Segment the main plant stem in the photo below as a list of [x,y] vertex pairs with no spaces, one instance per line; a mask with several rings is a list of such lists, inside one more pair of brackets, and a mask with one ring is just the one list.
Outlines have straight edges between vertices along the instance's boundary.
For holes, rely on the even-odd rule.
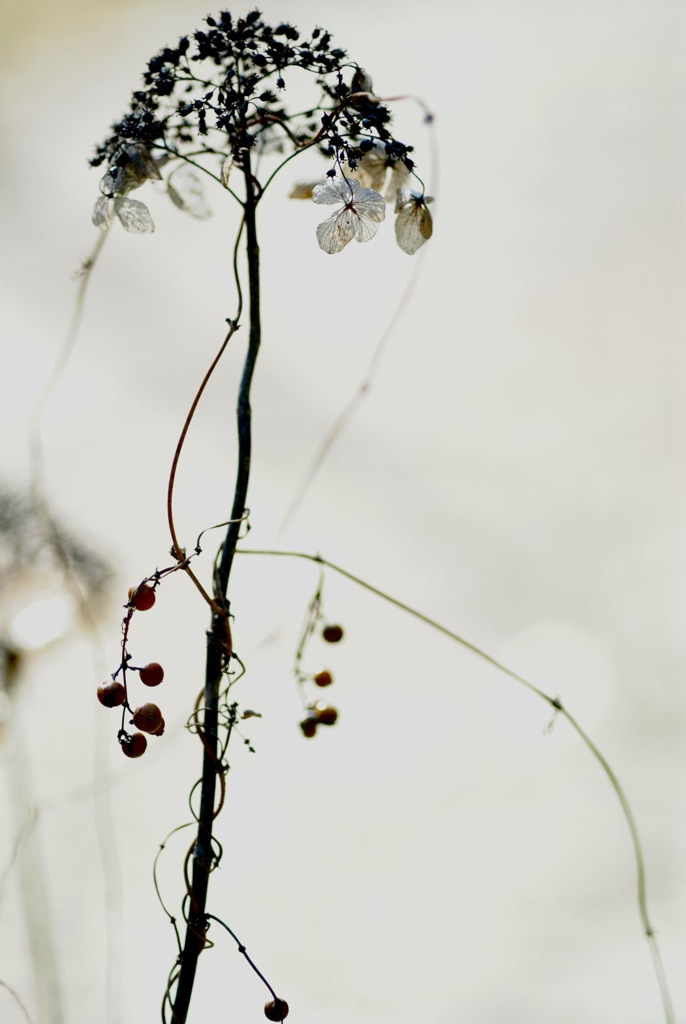
[[204,748],[197,835],[193,849],[186,934],[179,960],[179,970],[172,1012],[172,1024],[185,1024],[192,994],[198,958],[204,946],[207,923],[206,909],[209,875],[214,865],[213,830],[217,776],[223,769],[218,757],[218,707],[223,675],[233,653],[228,626],[229,604],[227,596],[229,579],[241,523],[245,514],[251,461],[251,422],[250,389],[261,338],[260,307],[259,254],[256,228],[256,184],[251,172],[250,151],[246,148],[243,165],[246,190],[244,209],[248,271],[250,328],[248,349],[240,385],[237,406],[238,464],[231,519],[216,567],[214,581],[214,600],[223,613],[213,612],[208,635],[201,735]]

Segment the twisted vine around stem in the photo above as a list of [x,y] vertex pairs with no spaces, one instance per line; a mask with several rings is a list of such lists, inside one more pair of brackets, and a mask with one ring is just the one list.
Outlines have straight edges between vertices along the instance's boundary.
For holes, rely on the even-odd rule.
[[241,522],[245,516],[251,461],[251,423],[250,390],[261,339],[259,276],[259,251],[255,218],[256,200],[248,149],[244,155],[246,252],[248,264],[250,330],[248,350],[239,390],[237,413],[237,426],[239,442],[238,465],[231,518],[214,574],[211,626],[207,634],[206,673],[203,700],[204,711],[201,734],[203,745],[203,762],[197,837],[193,848],[191,882],[188,892],[190,903],[184,943],[179,958],[179,968],[172,1008],[172,1021],[176,1024],[184,1024],[190,1003],[198,959],[205,945],[207,924],[206,907],[209,877],[214,864],[213,823],[219,809],[215,807],[216,783],[222,768],[218,755],[218,706],[221,683],[233,654],[228,619],[228,584]]

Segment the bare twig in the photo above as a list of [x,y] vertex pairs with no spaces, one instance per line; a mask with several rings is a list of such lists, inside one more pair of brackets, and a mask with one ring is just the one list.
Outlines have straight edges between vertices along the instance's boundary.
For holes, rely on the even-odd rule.
[[15,990],[7,983],[0,979],[0,986],[10,993],[22,1011],[28,1024],[34,1024],[25,1005]]

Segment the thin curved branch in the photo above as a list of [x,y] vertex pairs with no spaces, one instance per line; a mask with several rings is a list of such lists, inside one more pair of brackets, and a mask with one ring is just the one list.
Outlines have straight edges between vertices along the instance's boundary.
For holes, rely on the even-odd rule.
[[[229,329],[215,357],[207,371],[194,398],[188,413],[175,449],[172,461],[168,483],[167,496],[167,516],[169,529],[172,540],[172,553],[180,563],[186,562],[186,556],[178,541],[173,514],[173,494],[178,464],[188,430],[204,391],[231,338],[238,328],[238,319],[231,322]],[[210,607],[215,611],[218,607],[187,564],[183,568]]]
[[209,920],[214,920],[224,928],[229,933],[236,943],[238,950],[244,957],[252,969],[263,982],[271,994],[275,1001],[279,998],[269,982],[262,972],[258,968],[252,959],[248,954],[246,948],[232,929],[222,920],[216,916],[208,913],[205,917]]
[[13,998],[21,1010],[28,1024],[34,1024],[25,1005],[15,990],[8,984],[0,979],[0,987],[4,988]]
[[605,773],[619,802],[630,833],[634,856],[637,879],[637,902],[644,933],[648,940],[664,1011],[666,1024],[674,1024],[674,1011],[658,945],[648,912],[646,890],[645,860],[636,821],[625,793],[614,771],[600,751],[577,721],[566,709],[558,697],[553,697],[460,635],[409,605],[395,598],[352,573],[320,556],[302,552],[279,550],[238,549],[238,554],[277,556],[303,559],[328,568],[452,640],[471,652],[479,658],[538,696],[569,722]]

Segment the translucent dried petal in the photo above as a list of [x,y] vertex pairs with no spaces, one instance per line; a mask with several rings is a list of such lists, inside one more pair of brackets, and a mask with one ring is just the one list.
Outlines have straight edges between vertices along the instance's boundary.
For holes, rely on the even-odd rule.
[[359,188],[359,185],[355,181],[346,182],[341,179],[324,179],[326,180],[314,186],[312,198],[315,203],[320,204],[331,204],[341,202],[345,203],[349,202],[354,195],[354,187]]
[[100,190],[105,196],[110,197],[116,194],[125,194],[134,189],[139,187],[150,179],[158,180],[162,177],[157,164],[150,154],[146,147],[138,143],[134,143],[125,148],[113,166],[109,168],[100,183]]
[[390,172],[389,183],[385,193],[386,200],[392,204],[396,202],[399,194],[402,190],[406,189],[411,176],[410,172],[402,160],[398,160],[393,162],[390,168]]
[[103,195],[99,197],[96,201],[92,217],[92,221],[94,225],[102,230],[106,230],[110,226],[112,219],[112,209],[113,205],[112,200]]
[[386,202],[383,196],[376,192],[370,189],[361,189],[354,203],[354,209],[361,217],[379,224],[384,220],[386,209]]
[[298,199],[313,199],[313,191],[318,182],[314,181],[310,181],[308,182],[299,182],[295,184],[289,194],[289,198]]
[[355,215],[356,219],[355,233],[354,237],[357,242],[365,242],[371,239],[377,232],[379,223],[383,220],[383,215],[379,218],[373,218],[359,214],[359,216],[354,208],[351,212]]
[[211,216],[211,211],[207,204],[202,183],[197,173],[189,165],[183,164],[170,174],[167,184],[169,196],[177,207],[198,219],[205,219]]
[[375,235],[378,228],[378,221],[373,220],[359,214],[354,208],[347,207],[328,218],[317,227],[316,234],[320,246],[326,253],[333,254],[339,252],[354,238],[357,242],[364,242],[369,240]]
[[133,233],[149,233],[154,231],[154,224],[147,206],[141,202],[122,196],[114,196],[114,211],[127,231]]
[[335,180],[317,185],[313,188],[313,202],[327,204],[344,202],[343,208],[319,225],[316,232],[320,247],[329,254],[337,253],[354,238],[359,242],[369,241],[376,232],[379,223],[384,219],[386,204],[382,195],[370,189],[361,188],[357,180]]
[[358,162],[357,167],[349,172],[352,177],[357,179],[363,186],[382,192],[388,176],[388,186],[384,195],[388,202],[395,203],[398,191],[409,184],[410,173],[403,161],[387,153],[384,144],[375,141],[373,148],[369,149]]
[[113,165],[106,173],[100,181],[99,186],[100,190],[104,197],[110,198],[116,193],[121,191],[121,186],[124,180],[124,169]]
[[233,154],[231,152],[223,162],[221,169],[220,176],[222,185],[226,188],[228,187],[228,183],[234,162]]
[[384,186],[388,169],[388,164],[385,150],[375,147],[362,156],[355,169],[350,172],[364,187],[371,188],[380,193]]
[[366,92],[373,93],[373,82],[371,77],[364,68],[358,67],[353,76],[351,84],[351,92]]
[[357,222],[359,218],[355,216],[352,210],[344,209],[338,213],[333,215],[317,226],[316,235],[320,248],[331,255],[341,251],[355,236]]
[[136,177],[139,185],[150,179],[155,180],[161,180],[162,176],[160,172],[157,164],[146,147],[139,143],[134,143],[126,147],[124,151],[125,157],[127,158],[130,175]]
[[398,194],[396,209],[397,213],[395,231],[398,244],[402,250],[408,254],[412,255],[431,237],[433,229],[432,218],[427,204],[433,200],[429,197],[406,189],[401,189]]

